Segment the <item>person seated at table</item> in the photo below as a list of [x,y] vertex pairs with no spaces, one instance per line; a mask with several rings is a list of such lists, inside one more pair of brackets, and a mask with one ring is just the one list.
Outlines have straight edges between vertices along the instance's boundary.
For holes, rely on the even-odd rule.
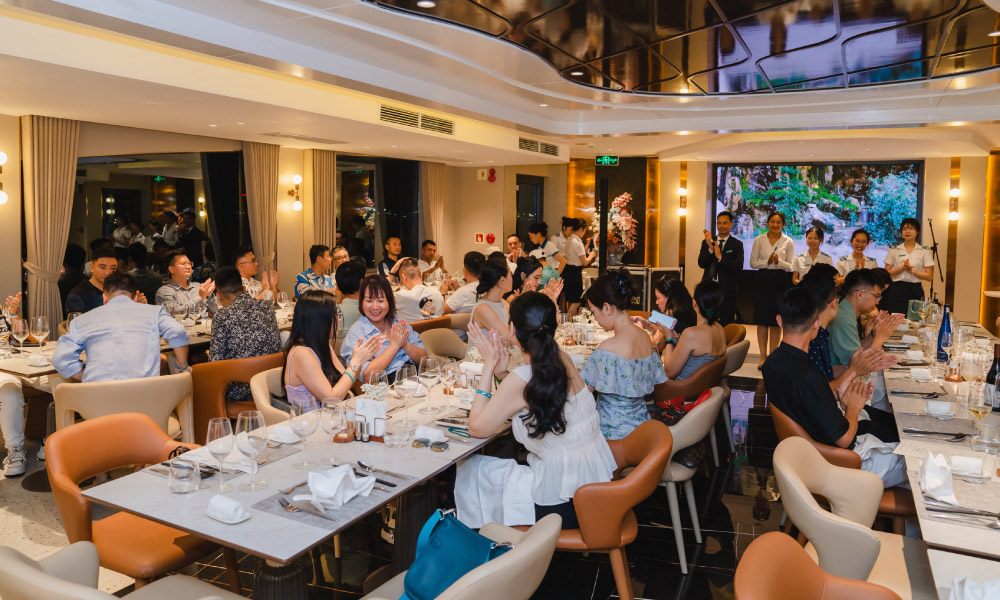
[[335,274],[340,265],[349,260],[350,258],[348,251],[343,245],[337,245],[331,249],[331,273]]
[[113,249],[112,241],[107,238],[102,237],[90,241],[89,246],[91,260],[86,263],[83,270],[85,275],[89,277],[93,272],[93,260],[96,256],[97,252],[104,249]]
[[512,290],[505,295],[504,299],[508,304],[519,294],[530,291],[539,291],[550,297],[556,304],[563,287],[562,278],[550,279],[543,289],[540,284],[544,268],[542,264],[537,258],[523,254],[517,263],[516,269],[513,274]]
[[[137,293],[136,279],[127,273],[111,273],[104,281],[104,304],[72,320],[67,333],[59,338],[52,359],[52,365],[62,377],[86,382],[119,380],[159,376],[161,363],[160,338],[166,340],[174,354],[167,360],[172,373],[188,370],[188,335],[183,326],[167,313],[163,306],[140,303],[133,300]],[[86,352],[86,368],[80,359],[82,352]]]
[[665,346],[662,354],[662,358],[666,375],[673,380],[683,380],[690,376],[701,367],[717,359],[725,353],[726,345],[724,329],[718,321],[723,294],[718,282],[707,280],[699,283],[695,288],[694,297],[697,319],[696,324],[685,329],[683,334],[677,335],[676,330],[653,324],[665,338]]
[[877,306],[877,311],[889,311],[889,299],[892,293],[891,291],[891,287],[893,283],[892,277],[888,270],[882,267],[873,267],[872,271],[880,281],[882,285],[882,297]]
[[[472,311],[477,301],[476,291],[481,270],[486,258],[483,254],[477,251],[469,251],[463,258],[463,273],[465,283],[459,287],[455,287],[455,291],[446,299],[443,314],[458,313],[468,313]],[[448,280],[443,285],[451,286],[457,282]]]
[[[333,296],[320,290],[307,290],[295,305],[290,336],[283,349],[284,359],[282,381],[288,403],[304,407],[315,400],[320,402],[330,398],[344,398],[360,375],[364,365],[383,345],[384,338],[380,333],[365,339],[359,338],[352,347],[346,369],[330,344],[330,340],[337,337],[336,301]],[[275,403],[276,407],[288,410],[287,406]]]
[[90,278],[81,282],[68,293],[64,308],[67,315],[73,312],[85,313],[104,304],[103,288],[106,278],[117,270],[118,264],[117,256],[114,250],[110,248],[103,248],[96,251],[91,262],[92,272]]
[[[21,380],[13,375],[0,372],[0,433],[3,437],[7,454],[2,463],[3,475],[8,478],[24,475],[27,460],[24,445],[24,400]],[[15,341],[10,334],[13,323],[22,320],[21,307],[22,293],[6,297],[5,311],[0,311],[0,341],[5,340],[11,344]]]
[[848,272],[840,291],[841,299],[836,317],[829,326],[831,359],[834,365],[847,365],[851,357],[859,348],[880,347],[904,319],[904,315],[878,312],[876,316],[868,320],[864,329],[863,336],[859,333],[858,320],[861,315],[875,311],[882,296],[881,280],[869,269],[861,269]]
[[384,247],[384,258],[376,265],[378,273],[384,277],[396,277],[400,261],[400,255],[402,250],[400,237],[395,236],[390,236],[385,240]]
[[581,376],[592,392],[596,392],[601,433],[608,439],[622,439],[636,427],[650,418],[646,403],[655,385],[667,381],[663,365],[647,334],[633,324],[628,313],[631,298],[639,293],[628,271],[622,269],[601,274],[593,283],[585,295],[588,306],[598,324],[605,330],[613,330],[615,335],[603,341],[587,360],[581,372]]
[[200,302],[205,302],[208,312],[214,315],[218,309],[218,299],[215,293],[215,283],[210,279],[200,284],[192,283],[190,279],[193,269],[193,263],[188,257],[184,249],[180,248],[170,252],[166,258],[167,269],[170,279],[157,290],[155,297],[156,304],[164,304],[168,302],[174,302],[183,303],[193,308]]
[[519,260],[528,256],[524,251],[521,239],[518,234],[513,233],[508,236],[506,241],[508,252],[506,256],[506,259],[509,264],[517,265]]
[[246,292],[253,298],[260,299],[273,299],[278,291],[278,273],[276,269],[262,274],[259,281],[253,278],[258,274],[258,262],[254,254],[252,246],[244,246],[237,250],[234,256],[234,264],[240,275]]
[[333,278],[329,273],[332,266],[332,259],[329,247],[321,244],[310,246],[309,255],[311,267],[297,275],[295,287],[295,297],[299,299],[308,289],[316,289],[331,293],[335,292],[335,283]]
[[437,255],[437,245],[433,240],[427,239],[422,242],[420,256],[417,262],[423,278],[429,277],[432,273],[438,272],[443,277],[447,277],[447,272],[443,263],[443,257]]
[[157,291],[163,284],[163,279],[156,273],[148,269],[148,253],[144,244],[140,243],[133,243],[128,247],[129,263],[132,268],[128,273],[136,278],[137,286],[140,293],[147,298],[154,298]]
[[484,359],[482,376],[470,411],[469,432],[474,437],[489,437],[510,419],[514,438],[528,449],[527,461],[533,473],[531,496],[534,502],[536,520],[553,513],[562,516],[562,529],[575,529],[579,527],[573,500],[574,492],[583,485],[610,481],[616,468],[614,457],[599,427],[599,420],[593,395],[569,357],[560,350],[554,338],[557,325],[555,304],[540,292],[525,292],[511,303],[510,311],[514,342],[522,351],[528,364],[514,368],[494,392],[494,375],[506,372],[509,355],[502,338],[509,329],[485,331],[473,324],[468,334]]
[[84,281],[88,278],[83,271],[84,264],[87,256],[86,251],[80,246],[70,242],[67,246],[62,264],[63,268],[63,272],[60,276],[57,284],[59,289],[62,305],[65,306],[67,297],[72,289]]
[[470,323],[474,323],[484,328],[507,332],[509,319],[507,306],[503,301],[503,295],[512,290],[512,277],[503,254],[496,251],[487,257],[481,269],[476,291],[478,300],[472,312]]
[[[258,357],[279,352],[281,346],[273,304],[270,300],[257,299],[245,291],[242,275],[237,268],[227,266],[217,270],[215,284],[220,306],[212,321],[212,335],[208,358],[212,361]],[[249,383],[235,381],[226,387],[226,401],[252,401]]]
[[543,273],[541,284],[545,285],[549,279],[559,278],[566,265],[566,260],[559,246],[553,241],[547,239],[548,229],[546,222],[532,224],[529,228],[529,240],[537,246],[528,253],[543,263]]
[[423,284],[422,272],[417,260],[410,258],[405,258],[402,262],[398,270],[401,286],[395,293],[395,299],[398,317],[408,321],[416,321],[443,316],[444,302],[443,294],[436,288]]
[[365,266],[355,261],[347,260],[337,268],[335,275],[337,288],[341,298],[338,308],[341,319],[338,326],[338,340],[342,341],[348,331],[357,322],[361,315],[359,306],[360,290],[361,281],[365,278],[366,270]]
[[836,391],[832,390],[824,374],[812,364],[807,353],[809,345],[819,327],[820,302],[810,289],[801,286],[788,289],[778,300],[778,322],[782,330],[782,342],[761,368],[769,402],[800,426],[817,442],[853,450],[862,458],[862,469],[879,475],[886,488],[903,484],[907,479],[903,457],[891,453],[899,437],[893,425],[859,420],[874,387],[871,383],[853,382],[854,374],[850,373]]
[[362,280],[359,292],[361,300],[361,316],[346,334],[341,351],[342,356],[350,364],[354,350],[359,341],[381,336],[382,341],[379,351],[373,358],[362,361],[362,381],[367,382],[374,371],[384,370],[392,376],[404,363],[420,364],[420,359],[429,356],[419,335],[402,319],[397,319],[395,303],[391,285],[385,277],[378,275],[370,275]]
[[[669,278],[665,275],[656,280],[653,287],[654,291],[655,309],[665,315],[674,317],[677,321],[673,329],[678,336],[683,334],[684,330],[697,324],[697,317],[694,307],[694,302],[684,283],[678,279]],[[635,315],[632,319],[635,324],[649,331],[653,334],[652,342],[657,351],[662,353],[666,345],[667,336],[661,331],[662,328],[653,327],[647,319]]]

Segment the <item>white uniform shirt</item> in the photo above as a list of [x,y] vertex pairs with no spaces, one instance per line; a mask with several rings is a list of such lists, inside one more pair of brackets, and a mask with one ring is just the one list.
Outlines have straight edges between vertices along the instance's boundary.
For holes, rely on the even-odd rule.
[[[919,244],[915,244],[912,252],[907,252],[903,243],[887,251],[885,262],[886,268],[890,270],[897,268],[902,265],[904,261],[908,259],[914,271],[922,271],[934,264],[933,254],[931,250]],[[912,272],[903,271],[893,277],[893,281],[898,281],[914,283],[921,283],[921,280],[916,277]]]
[[529,255],[535,258],[553,268],[559,269],[559,261],[554,257],[561,252],[551,240],[547,240],[545,243],[531,251]]
[[473,309],[477,302],[477,298],[476,289],[478,285],[478,281],[465,284],[456,290],[446,301],[448,306],[453,313],[470,313]]
[[[766,269],[792,271],[795,252],[793,240],[783,233],[773,246],[770,242],[766,233],[757,236],[754,240],[750,257],[750,266],[754,269]],[[769,264],[768,260],[773,252],[778,255],[778,264]]]
[[397,312],[397,318],[401,318],[411,322],[414,322],[429,318],[439,317],[443,314],[444,306],[444,299],[438,289],[420,284],[409,290],[402,286],[394,295]]
[[574,234],[567,238],[563,254],[566,260],[567,265],[578,266],[582,266],[582,259],[585,253],[585,249],[582,240]]
[[558,252],[564,252],[565,248],[566,239],[561,232],[550,237],[549,241],[554,244]]
[[810,254],[808,250],[796,255],[793,261],[793,271],[797,273],[800,278],[807,274],[814,264],[824,264],[833,265],[832,257],[820,251],[814,259]]
[[[856,269],[856,261],[852,255],[848,255],[840,258],[835,266],[837,269],[840,276],[845,277],[850,272]],[[864,260],[864,268],[869,269],[877,268],[878,264],[875,259],[865,255]]]

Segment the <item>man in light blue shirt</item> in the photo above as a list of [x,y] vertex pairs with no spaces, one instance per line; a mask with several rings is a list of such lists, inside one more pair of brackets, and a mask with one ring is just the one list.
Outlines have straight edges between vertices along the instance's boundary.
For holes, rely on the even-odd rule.
[[330,254],[330,247],[323,245],[312,245],[309,251],[311,267],[297,275],[294,294],[297,298],[310,289],[317,289],[334,293],[336,286],[333,276],[329,275],[333,261]]
[[219,308],[218,299],[215,293],[215,284],[210,278],[200,284],[190,282],[194,265],[182,248],[169,252],[166,259],[167,269],[171,278],[157,290],[155,297],[156,304],[164,305],[168,302],[176,302],[185,304],[192,309],[200,302],[204,302],[208,312],[214,315]]
[[[53,366],[62,376],[87,382],[131,379],[158,376],[160,372],[160,337],[164,338],[173,350],[174,357],[171,361],[171,370],[187,370],[189,339],[184,327],[168,314],[162,306],[136,303],[132,300],[136,292],[136,279],[125,273],[113,273],[104,280],[104,305],[90,311],[71,321],[68,333],[59,338],[52,360]],[[86,352],[86,367],[80,359],[81,352]]]

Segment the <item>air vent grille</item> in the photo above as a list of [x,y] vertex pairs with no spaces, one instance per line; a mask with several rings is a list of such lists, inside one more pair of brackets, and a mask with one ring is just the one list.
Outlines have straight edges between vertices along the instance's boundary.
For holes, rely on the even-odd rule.
[[522,150],[534,152],[539,152],[539,141],[525,138],[519,138],[518,144],[518,148]]
[[419,128],[420,115],[416,112],[382,104],[380,112],[380,121],[386,122],[408,127]]
[[559,156],[559,150],[557,145],[543,142],[540,145],[540,153],[552,156]]
[[423,114],[420,114],[420,125],[421,129],[449,135],[454,135],[454,121]]

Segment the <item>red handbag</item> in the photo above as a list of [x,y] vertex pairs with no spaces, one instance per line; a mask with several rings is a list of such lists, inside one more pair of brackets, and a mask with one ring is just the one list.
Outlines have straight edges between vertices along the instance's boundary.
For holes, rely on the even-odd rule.
[[664,409],[668,408],[672,408],[677,411],[684,413],[688,412],[701,403],[707,400],[711,395],[711,390],[707,389],[700,394],[696,399],[690,402],[685,402],[685,399],[680,397],[674,398],[667,401],[658,401],[654,404]]

